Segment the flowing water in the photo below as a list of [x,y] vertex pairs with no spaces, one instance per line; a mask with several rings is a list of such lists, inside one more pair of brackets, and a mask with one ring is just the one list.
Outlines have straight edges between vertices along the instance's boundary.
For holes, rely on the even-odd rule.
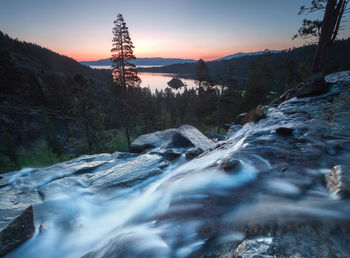
[[[205,211],[202,201],[206,199],[211,195],[224,196],[227,190],[240,186],[254,179],[258,171],[250,164],[242,162],[240,170],[236,174],[219,173],[215,165],[222,158],[244,146],[244,136],[231,148],[212,152],[199,158],[186,163],[182,156],[176,163],[165,169],[163,174],[153,177],[130,188],[116,189],[105,194],[92,193],[88,188],[77,187],[55,192],[54,196],[34,208],[36,232],[32,238],[7,257],[62,257],[79,257],[95,249],[106,246],[111,239],[115,239],[121,249],[130,250],[135,254],[140,253],[150,252],[155,256],[163,257],[173,255],[180,257],[184,257],[200,247],[205,241],[196,232],[207,223],[201,220],[196,213]],[[28,181],[26,187],[30,187],[30,179],[35,172],[30,169],[25,169],[12,176],[11,183],[17,187],[24,187],[23,182]],[[45,224],[48,230],[40,234],[39,230],[40,224]],[[34,188],[48,182],[36,182]],[[194,213],[187,217],[181,213]]]
[[[327,151],[337,138],[337,144],[349,142],[350,137],[335,129],[328,131],[320,115],[329,106],[323,106],[318,102],[303,101],[294,99],[276,109],[270,109],[268,118],[255,125],[251,124],[242,128],[224,142],[218,144],[194,160],[188,161],[183,156],[166,168],[160,173],[128,187],[108,187],[97,190],[92,187],[91,180],[100,173],[111,170],[116,166],[134,166],[139,157],[132,156],[117,160],[110,160],[103,155],[81,161],[66,162],[63,166],[72,166],[93,167],[92,172],[63,175],[57,167],[53,167],[50,176],[38,177],[38,170],[28,168],[16,173],[4,174],[14,188],[38,192],[45,186],[47,193],[42,201],[34,205],[35,235],[24,244],[11,253],[6,257],[53,257],[121,257],[185,257],[205,248],[212,238],[220,244],[243,240],[245,232],[239,231],[240,226],[253,223],[264,224],[318,221],[318,222],[341,221],[349,222],[350,207],[349,202],[340,200],[335,196],[329,194],[324,183],[324,174],[335,164],[349,160],[345,150],[339,150],[337,155],[329,155]],[[233,172],[224,172],[219,165],[228,157],[233,157],[239,160],[239,167]],[[274,130],[281,125],[295,127],[294,137],[283,137],[275,134]],[[40,233],[39,226],[44,223],[48,229]],[[306,111],[317,118],[311,120],[305,115]],[[144,154],[146,160],[152,154]]]

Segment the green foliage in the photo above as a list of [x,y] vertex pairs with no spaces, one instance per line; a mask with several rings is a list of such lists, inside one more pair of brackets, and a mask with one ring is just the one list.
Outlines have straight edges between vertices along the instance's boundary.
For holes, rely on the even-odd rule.
[[5,155],[15,164],[17,163],[18,158],[17,149],[13,136],[7,132],[7,131],[3,126],[2,131],[1,137],[2,139],[2,145],[0,150],[0,154],[1,153]]
[[44,77],[44,81],[47,85],[47,87],[44,92],[45,97],[46,101],[50,107],[54,109],[56,108],[60,110],[64,110],[66,112],[71,108],[72,104],[72,96],[71,87],[69,87],[69,82],[67,82],[65,78],[61,75],[56,73],[51,73]]
[[54,153],[59,156],[60,156],[65,153],[64,148],[64,147],[62,143],[58,137],[51,122],[50,123],[49,119],[46,125],[46,141],[48,146],[52,151]]
[[[208,132],[213,133],[217,133],[217,128],[216,126],[206,125],[201,125],[199,129],[202,133]],[[227,131],[224,129],[222,127],[219,134],[224,135],[226,135]]]
[[41,167],[57,163],[61,161],[61,160],[50,148],[46,143],[42,143],[44,144],[39,144],[35,147],[31,147],[28,149],[23,150],[19,158],[19,167]]
[[18,165],[14,162],[6,155],[2,153],[0,153],[0,174],[2,173],[6,173],[6,172],[18,170]]
[[127,139],[124,133],[118,132],[115,138],[116,139],[113,139],[111,148],[111,152],[119,151],[122,152],[127,152],[128,150],[128,146]]
[[104,113],[101,106],[96,99],[96,96],[94,91],[82,74],[77,74],[73,77],[75,82],[73,85],[74,98],[73,107],[71,111],[74,118],[74,122],[73,127],[71,127],[76,134],[83,135],[85,139],[88,146],[88,153],[91,154],[97,151],[96,145],[95,143],[99,141],[99,134],[103,131],[104,125]]
[[51,148],[45,142],[41,142],[19,151],[18,156],[17,162],[13,162],[8,155],[4,154],[0,154],[0,173],[6,173],[6,172],[18,170],[25,167],[43,167],[51,165],[56,163],[65,161],[69,159],[69,156],[65,154],[59,155],[53,152]]
[[1,51],[0,49],[0,93],[10,94],[14,94],[16,90],[16,88],[19,88],[22,77],[22,75],[11,56],[10,52],[6,49],[2,49]]
[[130,132],[131,130],[129,117],[133,115],[130,111],[129,100],[130,100],[129,91],[132,87],[137,87],[141,84],[141,79],[137,75],[137,71],[136,67],[133,62],[136,58],[133,52],[134,47],[127,27],[122,14],[118,14],[117,18],[114,22],[112,45],[112,55],[111,59],[112,63],[112,73],[115,86],[116,87],[120,88],[120,95],[115,95],[116,99],[120,102],[123,113],[122,117],[128,144],[129,148],[131,143],[130,136]]
[[273,71],[272,58],[272,54],[266,53],[259,58],[256,62],[252,63],[251,68],[251,73],[248,80],[247,90],[245,95],[247,107],[252,108],[255,106],[262,104],[266,104],[269,92],[272,88],[274,78]]
[[257,123],[258,122],[262,119],[266,118],[267,114],[267,108],[262,106],[258,106],[258,107],[254,109],[249,112],[248,113],[247,120],[251,122]]
[[[199,90],[201,90],[201,87],[209,85],[211,80],[209,75],[209,71],[206,62],[202,59],[200,59],[196,62],[195,67],[195,78],[198,84]],[[204,84],[206,85],[203,85]]]

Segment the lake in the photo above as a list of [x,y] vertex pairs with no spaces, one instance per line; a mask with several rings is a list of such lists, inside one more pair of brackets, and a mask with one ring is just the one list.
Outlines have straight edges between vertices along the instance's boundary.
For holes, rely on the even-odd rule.
[[[168,82],[174,77],[181,79],[181,81],[185,84],[186,84],[188,89],[196,87],[195,82],[193,79],[183,78],[179,77],[175,74],[167,73],[138,73],[138,76],[141,78],[142,82],[140,86],[143,87],[149,87],[152,93],[153,91],[153,94],[157,88],[159,90],[157,91],[163,90],[168,87],[167,82]],[[98,69],[111,69],[111,66],[90,66],[91,68]],[[176,92],[183,92],[183,88],[178,90],[172,89]],[[140,67],[155,67],[154,65],[152,66],[137,66]]]

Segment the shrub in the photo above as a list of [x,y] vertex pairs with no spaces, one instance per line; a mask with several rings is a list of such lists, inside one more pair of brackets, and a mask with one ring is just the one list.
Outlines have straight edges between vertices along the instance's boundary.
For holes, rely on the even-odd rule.
[[0,174],[5,173],[10,171],[14,171],[19,169],[18,165],[14,162],[8,156],[4,154],[0,154]]
[[267,116],[267,108],[262,106],[258,106],[257,108],[253,110],[248,113],[248,121],[251,122],[257,123],[258,122],[262,119],[266,118]]
[[120,132],[118,132],[114,139],[112,140],[114,140],[112,144],[111,151],[112,152],[118,151],[123,152],[128,152],[128,148],[127,139],[124,133]]
[[64,154],[65,153],[63,144],[57,136],[57,135],[51,122],[49,120],[46,125],[46,141],[48,146],[52,151],[54,153],[58,155],[59,156]]

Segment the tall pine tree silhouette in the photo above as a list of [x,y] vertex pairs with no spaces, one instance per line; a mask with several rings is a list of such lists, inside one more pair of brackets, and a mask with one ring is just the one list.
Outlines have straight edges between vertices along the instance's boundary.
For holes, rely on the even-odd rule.
[[136,66],[131,62],[136,59],[136,58],[132,51],[134,47],[127,27],[122,14],[118,14],[117,18],[114,22],[113,35],[112,46],[113,46],[111,50],[112,54],[112,73],[114,82],[116,87],[121,87],[121,91],[122,95],[121,98],[125,131],[129,149],[130,149],[130,122],[129,124],[130,116],[130,107],[128,103],[128,88],[133,87],[139,85],[141,81],[137,74]]
[[299,37],[308,39],[309,38],[316,38],[318,42],[317,47],[312,66],[311,71],[312,74],[320,73],[325,62],[326,54],[328,50],[333,43],[336,39],[341,26],[342,19],[347,10],[347,5],[349,2],[349,0],[312,0],[311,7],[300,6],[299,16],[305,13],[308,14],[320,11],[324,11],[323,19],[322,21],[317,19],[315,20],[304,19],[301,27],[298,32],[293,38]]

